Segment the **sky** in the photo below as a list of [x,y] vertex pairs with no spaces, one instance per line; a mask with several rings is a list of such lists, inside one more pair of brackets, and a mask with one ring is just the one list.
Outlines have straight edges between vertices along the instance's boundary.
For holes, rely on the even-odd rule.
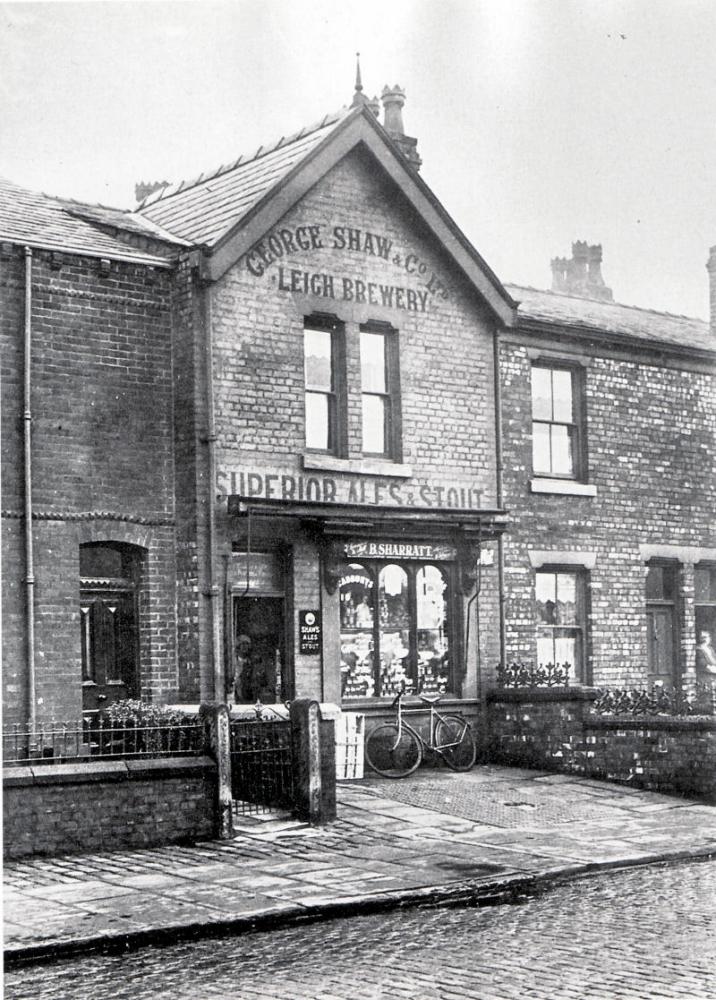
[[716,4],[711,0],[342,0],[139,0],[96,0],[92,2],[0,3],[0,173],[27,188],[127,208],[134,205],[134,184],[141,180],[178,181],[219,166],[333,112],[352,99],[356,51],[360,51],[364,90],[370,97],[396,82],[406,90],[404,121],[407,134],[417,137],[424,179],[501,280],[549,288],[551,257],[571,255],[571,242],[581,239],[604,246],[603,276],[619,302],[705,318],[708,314],[707,256],[716,239]]

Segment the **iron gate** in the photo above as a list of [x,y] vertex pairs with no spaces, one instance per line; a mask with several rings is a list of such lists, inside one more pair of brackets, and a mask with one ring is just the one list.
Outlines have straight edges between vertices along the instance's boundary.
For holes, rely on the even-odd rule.
[[291,726],[288,720],[230,720],[230,744],[232,797],[235,807],[242,813],[260,813],[280,809],[292,810],[294,806],[294,773],[291,734]]

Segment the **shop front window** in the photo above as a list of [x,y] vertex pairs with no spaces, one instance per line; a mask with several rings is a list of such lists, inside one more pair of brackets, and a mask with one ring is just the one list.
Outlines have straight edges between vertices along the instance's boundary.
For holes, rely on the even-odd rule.
[[445,693],[451,690],[451,669],[449,656],[451,629],[448,595],[450,590],[447,574],[437,566],[393,563],[370,565],[351,563],[340,581],[341,668],[343,699],[393,696],[403,687],[407,693]]

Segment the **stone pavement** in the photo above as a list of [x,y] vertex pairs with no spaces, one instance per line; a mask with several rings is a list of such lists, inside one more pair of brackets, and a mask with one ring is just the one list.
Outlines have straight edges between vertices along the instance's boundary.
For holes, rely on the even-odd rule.
[[317,829],[288,820],[243,820],[232,841],[7,863],[4,872],[5,951],[7,964],[97,949],[119,950],[132,946],[371,912],[423,903],[495,902],[518,898],[551,881],[568,879],[606,868],[625,867],[659,861],[716,856],[716,807],[577,777],[482,765],[465,774],[425,769],[401,781],[373,778],[339,785],[338,822]]

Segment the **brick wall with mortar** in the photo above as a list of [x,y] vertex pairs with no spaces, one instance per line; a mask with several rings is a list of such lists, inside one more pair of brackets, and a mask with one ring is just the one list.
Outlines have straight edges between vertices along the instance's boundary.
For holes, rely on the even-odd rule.
[[716,719],[705,717],[615,717],[592,715],[589,710],[595,693],[588,691],[531,691],[491,692],[488,698],[488,743],[484,750],[484,759],[514,766],[524,766],[622,782],[656,791],[700,797],[716,802]]
[[[165,271],[113,261],[105,276],[98,260],[36,251],[32,263],[32,442],[35,569],[37,716],[76,716],[81,709],[79,602],[79,546],[82,541],[126,541],[144,546],[146,588],[140,604],[140,630],[152,640],[143,644],[140,667],[148,697],[159,697],[176,686],[174,633],[172,393],[170,278]],[[24,487],[22,431],[23,395],[24,261],[21,249],[5,245],[0,256],[0,330],[3,358],[3,469],[4,619],[3,640],[7,721],[22,720],[26,715],[24,554],[22,548]]]
[[217,818],[217,789],[216,766],[208,757],[176,760],[125,761],[68,765],[47,765],[30,768],[7,769],[3,776],[4,854],[5,859],[41,855],[140,848],[209,839],[215,835]]
[[[508,658],[536,659],[534,572],[529,559],[529,549],[596,553],[596,564],[588,575],[587,682],[605,686],[644,685],[647,671],[647,629],[645,599],[646,562],[639,553],[640,544],[716,548],[716,477],[712,466],[716,445],[716,365],[709,371],[681,359],[668,364],[653,357],[645,346],[633,356],[566,346],[561,357],[586,362],[584,378],[589,483],[597,487],[596,497],[532,494],[530,356],[527,342],[520,344],[512,337],[500,347],[503,407],[504,502],[512,517],[505,539],[506,642]],[[682,667],[691,666],[694,656],[693,565],[684,564],[679,575],[679,651]]]
[[[274,227],[294,230],[299,226],[319,226],[322,246],[283,257],[283,290],[277,263],[254,277],[244,257],[211,289],[219,485],[225,493],[239,492],[236,475],[243,471],[270,472],[332,478],[340,495],[348,496],[349,476],[339,470],[305,473],[303,337],[304,318],[316,312],[333,314],[346,325],[347,411],[347,449],[345,459],[362,462],[360,372],[358,324],[369,321],[385,321],[398,331],[402,460],[412,471],[410,478],[391,478],[391,464],[386,462],[384,475],[356,474],[371,496],[382,481],[385,504],[389,485],[418,499],[421,483],[443,487],[443,498],[433,497],[436,506],[444,505],[446,486],[482,489],[480,507],[495,507],[494,397],[492,371],[492,323],[478,299],[401,204],[400,194],[388,186],[360,153],[350,154],[321,181]],[[425,312],[358,302],[342,298],[342,278],[422,290],[434,273],[448,291],[428,295]],[[329,606],[329,595],[319,589],[315,550],[310,556],[302,543],[297,547],[294,574],[296,611],[303,599],[308,607]],[[333,246],[335,225],[383,235],[392,243],[389,259]],[[484,573],[482,640],[491,657],[498,656],[499,644],[493,571]],[[333,277],[336,298],[285,291],[285,281],[291,269]],[[297,692],[319,696],[316,658],[295,658]],[[339,651],[324,644],[323,662],[325,698],[335,695]],[[243,523],[225,518],[221,548],[225,551],[245,537]],[[474,698],[476,682],[474,668],[467,684]]]

